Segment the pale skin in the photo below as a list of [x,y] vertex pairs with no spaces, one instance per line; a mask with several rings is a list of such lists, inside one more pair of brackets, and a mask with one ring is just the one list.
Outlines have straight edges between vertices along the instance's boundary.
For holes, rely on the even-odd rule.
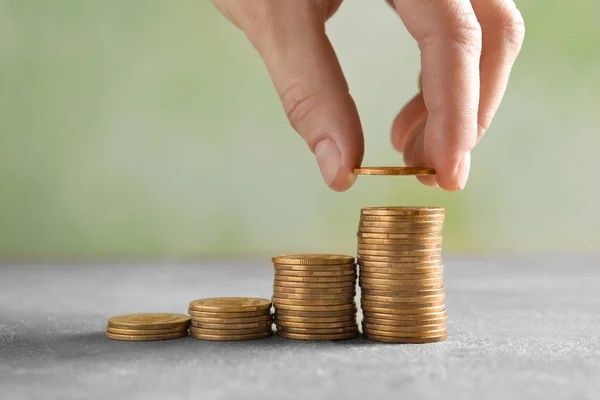
[[[464,188],[469,177],[471,152],[489,127],[504,95],[511,70],[523,43],[525,31],[523,18],[512,0],[387,0],[418,44],[421,54],[421,72],[418,94],[405,104],[392,124],[391,141],[395,149],[403,153],[406,166],[434,167],[437,175],[418,177],[427,186],[438,186],[448,191],[456,191]],[[304,139],[315,155],[325,183],[335,191],[346,191],[356,180],[352,170],[361,165],[364,152],[364,141],[360,118],[334,50],[325,32],[325,22],[337,11],[343,0],[213,0],[218,9],[234,24],[243,30],[264,61],[291,125]]]

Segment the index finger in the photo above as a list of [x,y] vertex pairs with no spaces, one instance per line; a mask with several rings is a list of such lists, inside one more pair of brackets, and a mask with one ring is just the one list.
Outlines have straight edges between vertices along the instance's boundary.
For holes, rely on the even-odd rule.
[[437,184],[447,190],[458,190],[463,188],[468,176],[469,152],[475,146],[477,139],[477,122],[480,86],[479,66],[482,36],[480,27],[470,2],[466,0],[394,0],[394,4],[409,33],[417,40],[421,53],[423,97],[429,115],[425,129],[424,148],[424,157],[436,170]]

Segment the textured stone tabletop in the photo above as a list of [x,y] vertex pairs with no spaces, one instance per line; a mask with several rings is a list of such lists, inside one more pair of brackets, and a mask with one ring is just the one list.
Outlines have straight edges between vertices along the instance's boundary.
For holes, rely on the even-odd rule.
[[600,399],[600,257],[582,257],[542,257],[523,259],[462,259],[446,257],[445,264],[449,336],[446,342],[422,345],[386,345],[360,339],[325,343],[292,341],[274,337],[266,340],[231,343],[206,342],[188,338],[170,341],[135,343],[109,341],[103,334],[108,316],[138,312],[186,312],[190,299],[217,296],[248,296],[271,297],[272,268],[269,262],[222,262],[168,266],[146,265],[122,266],[91,265],[71,266],[30,266],[0,265],[0,398],[5,399],[273,399],[519,399]]

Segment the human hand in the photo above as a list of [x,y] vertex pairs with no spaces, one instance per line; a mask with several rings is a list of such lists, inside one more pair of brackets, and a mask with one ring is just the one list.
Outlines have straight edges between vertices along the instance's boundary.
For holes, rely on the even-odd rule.
[[[512,0],[387,0],[399,15],[409,32],[417,40],[421,53],[420,92],[403,107],[392,125],[392,145],[403,154],[406,166],[434,167],[437,175],[418,177],[423,183],[450,191],[461,190],[466,184],[470,168],[470,152],[489,126],[505,92],[511,69],[521,48],[525,32],[523,20]],[[338,60],[325,32],[325,23],[338,9],[343,0],[213,0],[218,9],[244,32],[263,58],[292,127],[303,137],[315,155],[324,180],[333,190],[344,191],[353,184],[355,176],[351,171],[361,164],[364,151],[364,140],[359,116]]]

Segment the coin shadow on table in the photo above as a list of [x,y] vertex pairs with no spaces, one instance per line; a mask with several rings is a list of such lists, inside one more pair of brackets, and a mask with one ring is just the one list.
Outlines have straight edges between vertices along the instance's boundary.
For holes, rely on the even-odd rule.
[[379,346],[387,344],[368,340],[361,335],[357,338],[344,340],[324,341],[297,340],[279,337],[275,334],[268,338],[256,340],[240,341],[216,341],[200,340],[188,338],[184,341],[192,341],[196,343],[193,347],[229,350],[227,349],[252,348],[259,348],[266,351],[272,350],[277,351],[283,348],[332,347],[332,346],[340,348],[346,347],[350,348]]
[[194,357],[195,353],[219,355],[237,355],[241,349],[255,350],[259,348],[261,352],[278,352],[284,349],[338,348],[348,348],[384,346],[387,344],[367,340],[362,335],[355,339],[335,341],[307,341],[287,339],[275,335],[266,339],[243,341],[214,341],[198,340],[190,337],[172,340],[131,342],[107,339],[103,330],[88,332],[75,332],[46,334],[38,331],[24,331],[8,333],[0,333],[0,345],[3,360],[37,361],[42,360],[51,362],[52,360],[71,361],[92,361],[99,359],[106,361],[124,361],[149,357],[156,357],[165,354],[179,353]]

